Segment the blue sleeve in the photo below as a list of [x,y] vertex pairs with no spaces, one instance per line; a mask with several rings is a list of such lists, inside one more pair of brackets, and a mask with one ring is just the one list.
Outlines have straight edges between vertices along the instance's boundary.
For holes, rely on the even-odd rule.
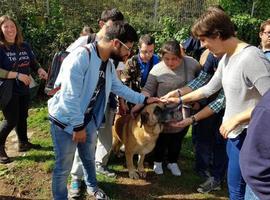
[[195,38],[194,39],[191,35],[182,45],[186,52],[189,53],[195,50],[199,50],[201,48],[200,41]]
[[115,70],[115,68],[112,73],[112,86],[111,91],[115,94],[123,98],[129,102],[136,104],[141,104],[144,102],[145,96],[142,94],[134,91],[127,86],[123,84],[117,76]]
[[209,53],[205,62],[202,67],[202,70],[209,74],[213,75],[218,66],[219,59],[215,57],[212,53]]
[[159,63],[160,61],[159,56],[155,54],[153,56],[153,66]]

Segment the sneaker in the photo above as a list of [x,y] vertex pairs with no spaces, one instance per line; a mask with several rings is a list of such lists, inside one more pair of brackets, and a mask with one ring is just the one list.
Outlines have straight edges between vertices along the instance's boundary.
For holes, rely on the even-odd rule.
[[41,146],[38,144],[33,144],[27,141],[28,142],[20,142],[18,146],[18,150],[19,152],[23,152],[27,151],[31,149],[41,149]]
[[159,175],[163,174],[162,162],[154,162],[154,164],[153,169],[155,173]]
[[87,193],[92,196],[94,196],[96,200],[109,200],[110,199],[102,189],[98,188],[95,192],[92,192],[87,189]]
[[169,163],[167,166],[167,167],[171,172],[174,176],[181,176],[181,172],[177,164],[178,163]]
[[69,191],[69,197],[74,198],[78,197],[80,196],[81,186],[81,181],[79,180],[71,180]]
[[105,176],[113,178],[116,177],[116,174],[105,166],[99,165],[101,164],[96,164],[96,173],[99,174],[105,175]]
[[201,184],[197,190],[200,193],[208,193],[208,192],[221,190],[221,183],[217,181],[214,180],[214,177],[210,177],[202,184]]
[[2,164],[6,164],[11,162],[10,158],[8,157],[5,150],[5,146],[4,145],[0,145],[0,163]]

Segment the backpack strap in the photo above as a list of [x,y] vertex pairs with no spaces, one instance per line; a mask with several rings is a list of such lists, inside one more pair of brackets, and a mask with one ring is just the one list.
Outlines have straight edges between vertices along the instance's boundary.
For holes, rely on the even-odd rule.
[[[47,95],[50,95],[51,96],[55,94],[55,93],[61,89],[61,85],[57,86],[59,87],[54,88],[47,93]],[[86,49],[89,55],[89,61],[91,58],[91,53],[90,49],[86,46],[81,46]]]

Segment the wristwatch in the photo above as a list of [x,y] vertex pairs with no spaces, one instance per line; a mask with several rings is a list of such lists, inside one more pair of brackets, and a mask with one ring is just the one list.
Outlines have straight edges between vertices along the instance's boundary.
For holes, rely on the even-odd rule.
[[192,121],[192,125],[197,125],[198,123],[196,120],[196,119],[194,115],[191,116]]

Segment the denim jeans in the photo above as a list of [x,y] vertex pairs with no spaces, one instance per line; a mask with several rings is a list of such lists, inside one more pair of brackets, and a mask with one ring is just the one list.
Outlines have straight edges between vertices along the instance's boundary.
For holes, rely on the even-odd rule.
[[69,175],[72,165],[75,152],[77,147],[80,158],[83,164],[84,175],[86,184],[88,189],[95,191],[97,188],[97,184],[95,168],[95,151],[90,151],[90,146],[95,145],[96,139],[96,128],[93,122],[90,122],[86,128],[87,134],[87,138],[85,143],[75,143],[72,139],[72,135],[66,132],[62,129],[53,123],[51,123],[51,133],[54,147],[55,157],[55,165],[53,173],[52,182],[52,188],[53,198],[56,200],[68,200],[67,183],[67,179]]
[[246,183],[245,182],[243,178],[240,170],[239,159],[239,154],[243,143],[246,136],[246,128],[240,135],[235,138],[231,139],[228,139],[227,144],[227,154],[229,159],[228,166],[228,173],[227,177],[228,181],[228,188],[229,192],[230,200],[244,200]]
[[246,184],[245,198],[245,200],[260,200],[254,193],[251,188],[247,185]]

